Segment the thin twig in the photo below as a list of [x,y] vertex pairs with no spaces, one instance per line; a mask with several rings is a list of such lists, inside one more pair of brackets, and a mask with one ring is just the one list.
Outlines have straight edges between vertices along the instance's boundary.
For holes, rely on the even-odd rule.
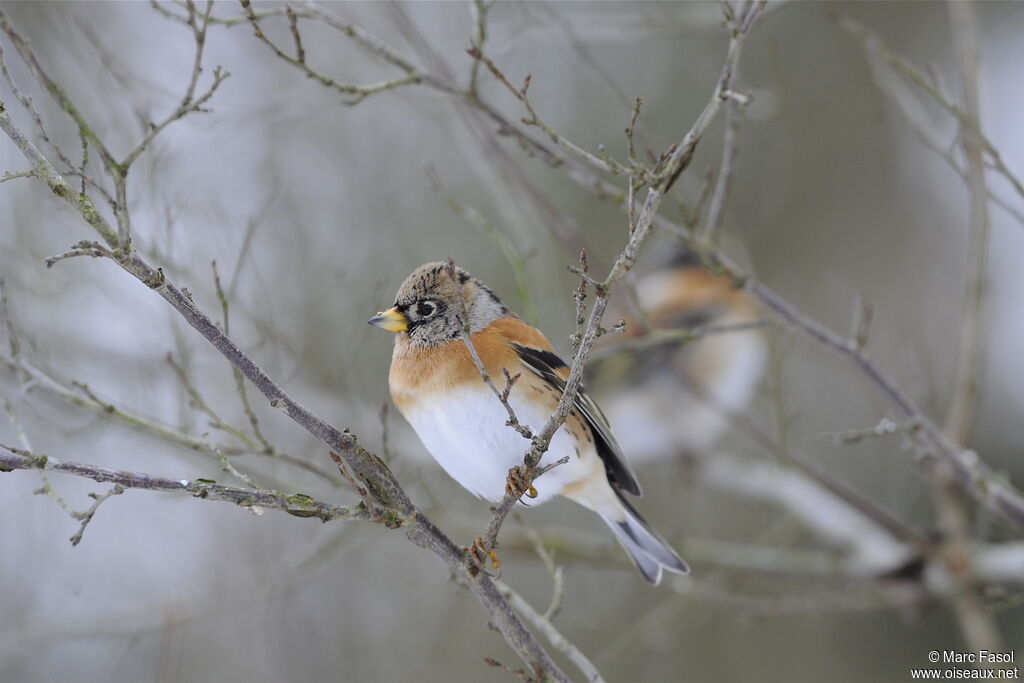
[[143,139],[127,154],[121,163],[127,169],[149,146],[157,135],[172,123],[193,112],[201,111],[204,104],[211,99],[221,84],[230,74],[217,65],[213,72],[213,80],[209,88],[197,98],[195,93],[202,70],[202,63],[208,25],[213,6],[213,0],[207,0],[206,8],[199,20],[192,0],[187,3],[189,11],[187,25],[192,30],[195,47],[192,69],[185,93],[177,107],[158,123],[152,123]]
[[[974,414],[985,329],[985,289],[990,228],[979,89],[979,50],[974,9],[971,4],[952,1],[947,4],[960,71],[964,111],[969,121],[961,121],[961,133],[966,161],[967,182],[970,194],[969,244],[965,304],[962,320],[953,391],[944,426],[946,433],[955,444],[963,446],[967,441]],[[977,594],[973,579],[970,552],[971,539],[966,509],[945,462],[937,464],[934,473],[935,501],[940,529],[944,532],[947,552],[953,555],[948,563],[955,582],[953,603],[964,638],[971,650],[1003,650],[1002,639],[994,619]]]
[[959,349],[950,406],[946,417],[945,431],[955,443],[962,445],[967,442],[974,412],[985,327],[985,297],[989,240],[990,232],[983,136],[981,130],[978,72],[978,48],[976,41],[973,9],[968,5],[952,2],[948,4],[959,60],[965,112],[969,122],[962,123],[961,130],[970,195],[968,238],[968,256],[964,306],[960,328]]
[[962,127],[972,130],[988,156],[994,170],[1008,180],[1020,197],[1024,198],[1024,183],[1006,166],[998,149],[980,130],[980,121],[974,119],[966,109],[955,102],[952,97],[943,91],[937,82],[897,53],[883,41],[879,35],[871,31],[858,21],[838,10],[831,10],[830,15],[837,19],[841,27],[862,42],[864,49],[878,55],[892,69],[931,96],[933,100],[949,113],[954,116]]
[[502,581],[496,581],[499,591],[509,600],[510,604],[547,638],[552,645],[569,659],[590,683],[603,683],[604,679],[591,661],[571,642],[560,633],[546,616],[539,613],[523,598],[510,587]]
[[54,151],[61,163],[71,169],[72,163],[58,146],[54,144],[48,135],[44,124],[30,97],[20,91],[7,66],[2,47],[0,45],[0,72],[10,88],[12,93],[32,118],[42,140]]
[[[745,285],[748,291],[756,297],[766,310],[770,311],[812,341],[843,356],[855,364],[866,377],[900,413],[901,418],[920,424],[920,430],[916,432],[919,442],[926,452],[940,456],[950,463],[958,481],[970,490],[975,497],[987,507],[1020,527],[1024,527],[1024,496],[1004,477],[998,474],[972,451],[966,450],[951,441],[936,424],[910,397],[908,393],[877,365],[864,349],[858,347],[856,341],[835,333],[803,312],[767,286],[751,277],[726,255],[716,250],[704,250],[702,255],[716,270]],[[701,249],[689,231],[661,217],[656,217],[655,222],[658,227],[678,237],[691,248]]]
[[125,488],[120,484],[116,484],[111,488],[102,494],[92,493],[87,494],[95,500],[90,507],[79,513],[72,515],[81,522],[79,529],[70,539],[72,545],[77,546],[81,541],[87,526],[92,520],[96,512],[101,504],[112,496],[124,494]]
[[528,92],[531,79],[530,75],[525,76],[522,86],[518,88],[512,84],[500,68],[480,50],[474,47],[466,51],[475,61],[482,62],[502,85],[523,104],[530,117],[521,119],[526,126],[534,126],[542,130],[555,145],[564,149],[599,170],[613,175],[638,176],[646,182],[648,170],[642,166],[624,165],[607,155],[602,147],[597,155],[580,147],[562,135],[540,118],[528,96]]
[[645,331],[642,335],[597,349],[590,357],[590,363],[596,363],[618,354],[645,350],[656,347],[671,345],[684,346],[705,337],[740,333],[778,326],[778,322],[771,318],[759,318],[753,320],[731,323],[711,323],[691,328],[656,328]]
[[7,337],[11,360],[16,359],[20,356],[21,346],[18,329],[14,322],[10,307],[6,282],[3,277],[0,277],[0,330]]
[[740,105],[733,99],[729,99],[726,104],[725,126],[722,157],[717,179],[711,197],[707,215],[702,230],[698,233],[698,238],[705,242],[710,242],[714,234],[719,231],[724,222],[725,211],[739,155],[740,119]]
[[247,474],[238,469],[218,446],[213,442],[208,440],[208,446],[211,451],[216,454],[221,464],[222,470],[238,479],[251,489],[262,490],[265,488],[258,484]]
[[[127,176],[132,163],[149,147],[156,136],[170,124],[193,112],[203,111],[203,106],[213,95],[219,86],[230,74],[217,67],[213,73],[214,79],[209,89],[198,98],[193,97],[200,73],[205,36],[213,1],[209,0],[201,23],[197,22],[193,3],[188,1],[188,25],[192,28],[196,45],[192,75],[181,103],[160,124],[152,124],[143,138],[120,162],[114,157],[61,87],[48,76],[28,45],[14,29],[4,13],[0,11],[0,29],[6,33],[36,78],[78,126],[83,148],[90,146],[96,149],[114,186],[114,198],[104,191],[104,195],[111,201],[117,225],[117,231],[100,233],[104,240],[121,255],[130,254],[132,234],[127,195]],[[84,193],[84,184],[87,179],[83,162],[80,172],[83,180],[83,191],[64,198],[78,204],[79,211],[96,213],[92,200]],[[103,223],[94,217],[87,219],[94,228]],[[53,190],[58,186],[49,178],[43,178]],[[62,160],[73,168],[69,160],[61,154]],[[88,183],[98,188],[98,183]]]
[[[472,18],[473,32],[471,41],[474,49],[482,52],[487,36],[487,14],[494,1],[489,3],[485,0],[473,0],[469,3]],[[480,65],[480,60],[474,60],[471,66],[470,78],[466,90],[467,95],[476,97]]]
[[320,19],[329,25],[333,25],[345,35],[358,40],[355,28],[339,22],[329,22],[326,13],[311,9],[297,11],[291,7],[286,10],[289,26],[296,48],[296,56],[289,55],[266,36],[258,23],[270,14],[257,15],[249,0],[239,0],[247,18],[254,30],[254,35],[274,52],[277,57],[303,71],[308,77],[317,81],[321,84],[351,97],[343,100],[345,105],[356,105],[371,95],[390,90],[406,85],[421,83],[422,77],[411,64],[390,62],[403,70],[406,75],[376,84],[364,85],[355,85],[343,83],[311,68],[307,63],[297,22],[299,17]]
[[[250,19],[244,14],[232,16],[219,16],[211,14],[209,18],[209,24],[223,26],[228,28],[239,25],[249,23]],[[155,0],[150,0],[151,7],[165,17],[185,26],[189,26],[187,17],[178,14],[166,8]],[[275,8],[253,13],[258,22],[271,17],[287,16],[289,7]],[[187,10],[187,4],[185,0],[174,0],[174,4]]]
[[508,417],[506,425],[512,428],[527,440],[533,439],[533,433],[529,426],[521,424],[509,400],[511,389],[519,375],[511,376],[506,372],[506,385],[504,390],[499,390],[493,381],[488,370],[480,358],[472,339],[472,331],[466,309],[466,305],[456,271],[454,261],[449,257],[447,268],[447,272],[458,295],[459,309],[458,314],[461,325],[460,335],[474,364],[477,368],[484,382],[506,410]]
[[[41,390],[78,406],[117,420],[160,439],[192,451],[203,452],[215,457],[215,453],[209,450],[209,442],[198,436],[161,424],[155,420],[98,398],[91,388],[80,382],[64,383],[39,369],[16,353],[10,355],[0,354],[0,364],[20,378],[25,390]],[[279,452],[274,456],[290,465],[312,473],[335,486],[340,486],[337,478],[322,468],[306,459]],[[218,444],[219,449],[230,456],[247,455],[250,451]]]
[[872,427],[834,432],[821,433],[819,437],[837,444],[848,445],[854,445],[866,440],[901,433],[911,433],[920,428],[920,424],[913,421],[906,421],[898,423],[888,418],[883,418],[878,424]]
[[[574,355],[558,406],[543,429],[537,434],[530,449],[524,456],[524,481],[528,484],[535,468],[547,450],[553,436],[564,423],[575,402],[588,357],[600,331],[600,324],[607,305],[610,290],[635,264],[640,248],[653,226],[661,201],[692,160],[693,152],[721,104],[721,93],[738,61],[745,37],[765,3],[760,1],[751,7],[741,28],[732,34],[726,60],[718,83],[710,100],[686,134],[664,154],[664,160],[652,181],[625,245],[605,279],[595,286],[595,299],[577,350]],[[489,547],[495,547],[502,523],[521,496],[508,493],[495,509],[489,522],[484,538]]]
[[80,241],[74,245],[67,251],[60,254],[48,257],[43,261],[49,269],[59,262],[68,259],[83,256],[87,256],[95,258],[113,258],[113,252],[106,247],[95,241]]
[[[464,553],[425,516],[417,509],[388,468],[379,458],[362,448],[351,434],[342,432],[317,417],[297,403],[258,366],[180,289],[168,280],[161,269],[152,267],[135,252],[121,253],[115,261],[120,267],[165,299],[198,332],[251,381],[268,400],[311,434],[324,442],[344,459],[353,474],[364,482],[377,503],[388,510],[389,518],[401,522],[407,527],[410,540],[432,551],[458,576],[462,577],[509,645],[528,666],[549,678],[560,681],[568,679],[502,597],[489,577],[466,566]],[[52,165],[14,123],[5,108],[0,105],[0,127],[38,172],[38,177],[46,183],[54,194],[74,207],[86,222],[114,246],[118,243],[117,233],[92,205],[72,190]],[[0,24],[7,23],[0,13]]]
[[946,568],[953,579],[953,604],[960,628],[968,647],[974,650],[1003,651],[1004,645],[998,627],[991,613],[978,594],[973,565],[973,550],[970,536],[969,523],[961,494],[945,463],[937,463],[934,486],[935,507],[938,514],[937,525],[944,538],[942,553]]
[[[0,394],[5,412],[22,448],[26,451],[31,451],[33,446],[12,402],[6,395]],[[40,494],[44,493],[62,509],[72,517],[76,517],[76,512],[68,502],[54,490],[45,471],[40,471],[42,486],[33,493]]]
[[[707,215],[703,227],[696,236],[703,242],[709,243],[713,235],[723,226],[726,207],[732,184],[734,174],[738,163],[741,111],[746,102],[733,89],[738,69],[732,69],[723,85],[722,95],[726,98],[726,108],[722,155],[717,179],[711,197]],[[738,25],[727,2],[724,7],[729,8],[726,13],[727,27],[731,32],[737,31],[745,21],[748,13],[753,9],[753,3],[747,3]]]
[[209,424],[214,428],[225,432],[236,438],[243,443],[249,441],[248,435],[225,421],[206,401],[192,382],[185,368],[175,360],[172,353],[168,352],[165,355],[165,361],[172,368],[189,397],[191,407],[205,414],[209,419]]
[[221,485],[209,480],[201,479],[190,480],[186,479],[174,480],[143,473],[111,469],[83,463],[65,461],[13,447],[0,444],[0,472],[8,472],[16,469],[63,473],[86,478],[99,482],[109,482],[127,489],[139,489],[187,494],[196,498],[229,502],[246,508],[255,507],[281,510],[298,517],[316,517],[324,521],[339,519],[351,519],[368,520],[370,516],[363,506],[345,507],[321,501],[302,494],[288,495],[274,491],[245,489]]
[[[580,279],[580,284],[572,293],[575,309],[574,331],[570,337],[570,341],[573,355],[577,352],[582,341],[584,329],[586,322],[586,301],[588,293],[588,285],[598,284],[590,278],[587,253],[584,248],[579,254],[579,260],[580,264],[578,272]],[[630,223],[630,232],[632,232],[632,223]]]
[[552,577],[553,582],[552,595],[548,608],[544,611],[544,618],[550,621],[560,612],[564,595],[564,572],[562,567],[556,563],[553,552],[547,548],[541,536],[517,517],[517,521],[522,526],[527,537],[533,542],[535,553]]
[[28,171],[12,172],[4,172],[0,178],[0,183],[6,182],[14,179],[34,177],[36,172],[33,169]]
[[[278,453],[277,449],[273,446],[263,434],[260,428],[258,419],[251,405],[245,385],[245,378],[237,368],[232,367],[232,372],[235,383],[236,390],[243,408],[244,413],[250,425],[253,435],[262,447],[264,452],[273,456]],[[221,306],[222,318],[225,335],[230,334],[229,300],[222,286],[216,263],[214,260],[211,264],[217,296]]]

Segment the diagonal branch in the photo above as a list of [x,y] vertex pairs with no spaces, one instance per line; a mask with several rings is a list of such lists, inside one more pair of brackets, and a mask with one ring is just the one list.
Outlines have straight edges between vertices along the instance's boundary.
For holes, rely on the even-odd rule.
[[[833,332],[748,273],[721,251],[707,246],[694,237],[691,230],[662,216],[654,216],[655,227],[676,236],[688,246],[699,251],[706,263],[740,283],[769,310],[813,342],[832,350],[851,361],[900,413],[900,419],[921,423],[921,429],[916,438],[928,449],[951,461],[957,480],[985,505],[1019,527],[1024,527],[1024,496],[1007,480],[996,473],[973,452],[964,450],[948,440],[940,429],[893,379],[886,374],[855,342]],[[599,198],[609,200],[625,210],[628,204],[628,194],[593,171],[588,165],[532,136],[479,96],[471,96],[442,78],[430,73],[422,73],[423,82],[436,90],[452,95],[494,123],[500,135],[511,136],[529,155],[535,157],[548,166],[561,168],[570,179]],[[406,59],[380,40],[361,30],[360,35],[369,37],[373,53],[392,63],[409,63]],[[340,30],[351,25],[343,25],[329,14],[318,9],[308,9],[310,15]],[[730,51],[722,73],[728,77],[738,55]],[[758,15],[759,2],[740,26],[741,33]],[[911,79],[924,87],[935,88],[915,70]],[[722,97],[730,98],[728,91],[721,91],[714,98],[715,108]],[[1024,197],[1024,186],[1018,189]]]
[[[514,612],[488,576],[466,562],[465,553],[416,508],[385,464],[376,456],[363,448],[351,432],[338,430],[310,412],[289,396],[254,362],[185,294],[168,279],[160,268],[154,268],[135,252],[126,253],[122,251],[111,260],[163,298],[261,392],[269,401],[307,431],[338,453],[352,473],[363,482],[375,501],[403,525],[410,540],[438,555],[456,576],[461,578],[481,603],[493,623],[520,658],[541,677],[561,681],[568,679]],[[52,192],[73,206],[99,234],[117,244],[117,233],[102,215],[94,209],[88,196],[76,193],[13,122],[0,101],[0,127],[37,171],[37,176],[49,186]]]
[[[83,163],[79,172],[83,180],[82,193],[72,193],[84,211],[96,212],[95,206],[84,190],[87,183],[100,190],[110,200],[118,229],[99,233],[110,247],[126,254],[131,252],[132,231],[127,195],[127,176],[132,164],[150,145],[157,135],[170,124],[193,112],[203,111],[203,106],[212,96],[229,74],[218,67],[214,70],[212,86],[197,99],[194,95],[200,75],[206,31],[213,2],[209,0],[201,23],[197,22],[194,4],[189,0],[187,25],[192,28],[196,45],[194,62],[189,83],[181,103],[160,123],[151,125],[141,141],[120,162],[116,159],[63,89],[49,77],[27,43],[15,30],[4,13],[0,10],[0,29],[6,34],[36,79],[78,126],[83,148]],[[96,149],[114,186],[113,198],[87,177],[85,165],[89,145]],[[41,120],[26,100],[19,97],[32,112],[41,129]],[[3,65],[4,76],[11,82],[7,68]],[[90,219],[90,224],[97,229],[98,221]],[[70,162],[61,154],[61,159],[70,166]]]
[[851,17],[838,10],[831,10],[830,15],[837,20],[842,28],[862,42],[864,49],[878,55],[895,72],[924,91],[940,106],[955,118],[962,127],[972,131],[984,153],[988,155],[995,171],[1001,175],[1009,182],[1020,197],[1024,199],[1024,182],[1006,166],[998,149],[980,130],[980,121],[973,117],[968,109],[959,105],[933,80],[886,44],[881,37]]
[[[565,422],[574,404],[581,384],[587,358],[600,332],[600,325],[611,289],[635,264],[640,248],[652,229],[662,199],[692,160],[695,148],[720,107],[726,86],[738,62],[745,38],[765,3],[759,2],[751,6],[740,27],[732,35],[726,60],[718,83],[710,100],[682,139],[670,149],[663,168],[647,191],[646,197],[630,230],[627,242],[604,280],[595,284],[595,299],[570,367],[570,371],[556,410],[533,440],[533,444],[524,457],[526,483],[528,484],[555,433]],[[494,547],[503,522],[521,496],[507,494],[491,516],[484,539],[490,547]]]

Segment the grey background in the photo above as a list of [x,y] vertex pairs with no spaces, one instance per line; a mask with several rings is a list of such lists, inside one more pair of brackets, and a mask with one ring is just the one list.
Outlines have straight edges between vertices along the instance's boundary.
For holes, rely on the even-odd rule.
[[[606,267],[625,241],[622,215],[502,139],[499,158],[451,99],[418,85],[375,96],[353,108],[277,59],[243,26],[209,29],[207,60],[232,72],[206,113],[173,124],[133,170],[130,192],[137,243],[210,313],[217,309],[208,263],[215,258],[232,289],[232,336],[299,401],[377,450],[391,339],[364,324],[417,264],[452,256],[519,309],[511,268],[488,238],[460,220],[432,190],[423,168],[433,165],[448,191],[483,212],[525,251],[541,327],[564,352],[573,320],[571,251],[551,236],[555,221],[579,225],[594,261]],[[272,681],[509,680],[482,662],[484,655],[515,663],[469,593],[453,584],[436,558],[377,526],[311,521],[133,490],[104,504],[77,548],[66,542],[78,525],[43,495],[34,473],[0,475],[0,679],[12,681]],[[874,305],[870,353],[934,415],[943,415],[952,379],[965,264],[967,194],[958,177],[920,145],[856,42],[826,17],[827,4],[792,2],[773,9],[754,32],[743,58],[741,84],[756,97],[743,128],[741,162],[724,228],[730,242],[763,280],[826,325],[846,331],[858,294]],[[650,589],[629,569],[567,566],[565,606],[557,624],[611,680],[905,680],[929,651],[964,647],[949,608],[942,603],[914,616],[893,607],[864,585],[779,581],[695,565],[696,590]],[[183,358],[207,399],[227,418],[244,424],[228,366],[161,301],[109,263],[77,258],[47,271],[41,259],[92,235],[39,184],[15,180],[0,187],[0,268],[33,362],[60,377],[86,382],[101,397],[200,434],[207,429],[162,357],[169,350]],[[549,123],[589,150],[601,143],[620,155],[632,96],[645,98],[640,133],[655,150],[682,136],[711,93],[726,49],[717,6],[694,3],[507,3],[493,9],[488,51],[514,79],[532,73],[531,99]],[[193,59],[191,36],[145,3],[5,3],[11,20],[115,152],[123,155],[141,135],[140,114],[155,118],[177,105]],[[875,425],[887,406],[851,366],[789,332],[772,333],[794,444],[837,478],[924,532],[933,520],[928,484],[896,438],[840,447],[821,441],[819,433]],[[972,448],[1021,482],[1021,261],[1024,227],[994,207],[989,330]],[[10,373],[0,373],[0,389],[14,401],[37,450],[57,457],[181,478],[225,478],[217,463],[37,393],[23,395]],[[696,487],[670,462],[643,466],[644,512],[685,552],[688,536],[800,548],[815,542],[779,511]],[[1021,127],[1024,8],[1014,2],[980,6],[984,127],[1012,169],[1024,171]],[[442,59],[459,79],[469,74],[470,13],[464,3],[352,4],[330,6],[429,66]],[[488,509],[456,486],[427,457],[406,424],[391,416],[395,471],[418,503],[461,543],[483,530]],[[918,64],[931,64],[954,93],[957,79],[943,3],[839,4]],[[394,74],[333,34],[309,25],[303,32],[312,65],[343,80],[368,83]],[[533,528],[570,530],[612,548],[597,518],[559,500],[524,516]],[[283,449],[329,466],[325,450],[282,416],[260,403],[263,429]],[[32,93],[53,135],[75,158],[77,132],[37,87],[5,41],[6,56],[21,87]],[[538,606],[547,601],[551,582],[535,558],[509,553],[504,576]],[[254,469],[311,495],[349,503],[354,497],[291,467],[251,460]],[[692,200],[704,169],[718,164],[721,128],[716,122],[676,192]],[[1023,614],[1011,599],[997,606],[997,619],[1009,645],[1022,643]],[[486,73],[482,91],[515,120],[523,113]],[[99,486],[54,476],[54,485],[76,505]],[[952,142],[955,123],[925,102],[926,117]],[[1,170],[22,168],[16,149],[0,143]],[[722,448],[756,453],[756,446],[732,434]],[[762,396],[753,412],[771,425],[771,405]],[[25,129],[30,123],[5,89],[3,98]],[[271,35],[287,46],[287,26],[279,19]],[[0,419],[0,442],[14,442],[13,430]],[[239,254],[251,223],[251,247],[239,267]],[[654,240],[642,261],[666,246]]]

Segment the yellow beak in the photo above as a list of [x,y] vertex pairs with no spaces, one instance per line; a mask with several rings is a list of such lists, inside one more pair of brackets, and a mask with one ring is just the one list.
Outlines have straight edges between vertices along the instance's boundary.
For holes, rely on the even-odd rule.
[[367,321],[369,324],[377,326],[389,331],[394,332],[406,331],[408,328],[408,319],[394,307],[382,312],[379,312]]

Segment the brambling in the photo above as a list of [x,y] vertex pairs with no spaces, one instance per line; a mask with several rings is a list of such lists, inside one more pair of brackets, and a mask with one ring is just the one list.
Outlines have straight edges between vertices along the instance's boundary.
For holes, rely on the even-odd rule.
[[[487,387],[462,338],[464,310],[473,346],[491,377],[503,377],[503,370],[519,378],[511,387],[508,400],[521,424],[537,433],[555,411],[570,371],[542,333],[513,315],[494,292],[464,270],[436,262],[418,267],[399,288],[393,307],[374,316],[367,322],[396,333],[388,384],[395,405],[411,425],[428,451],[452,478],[476,496],[495,503],[503,500],[510,469],[521,465],[529,443],[507,424],[507,411]],[[602,412],[582,387],[565,424],[554,435],[539,465],[549,464],[569,455],[569,461],[548,471],[533,482],[534,505],[561,495],[599,514],[649,583],[658,584],[663,570],[688,573],[687,564],[645,521],[626,499],[624,494],[641,495],[640,486]]]
[[[711,449],[729,428],[728,415],[743,410],[753,398],[766,366],[767,346],[763,335],[754,328],[740,331],[707,335],[681,345],[676,341],[610,356],[593,365],[587,378],[600,392],[608,415],[618,426],[620,440],[636,461],[675,457],[682,453],[702,454]],[[716,275],[703,266],[698,255],[690,251],[680,251],[668,264],[637,281],[636,302],[651,329],[691,329],[705,326],[750,323],[760,318],[760,312],[748,293],[724,275]],[[639,324],[627,325],[627,334],[638,335]]]

